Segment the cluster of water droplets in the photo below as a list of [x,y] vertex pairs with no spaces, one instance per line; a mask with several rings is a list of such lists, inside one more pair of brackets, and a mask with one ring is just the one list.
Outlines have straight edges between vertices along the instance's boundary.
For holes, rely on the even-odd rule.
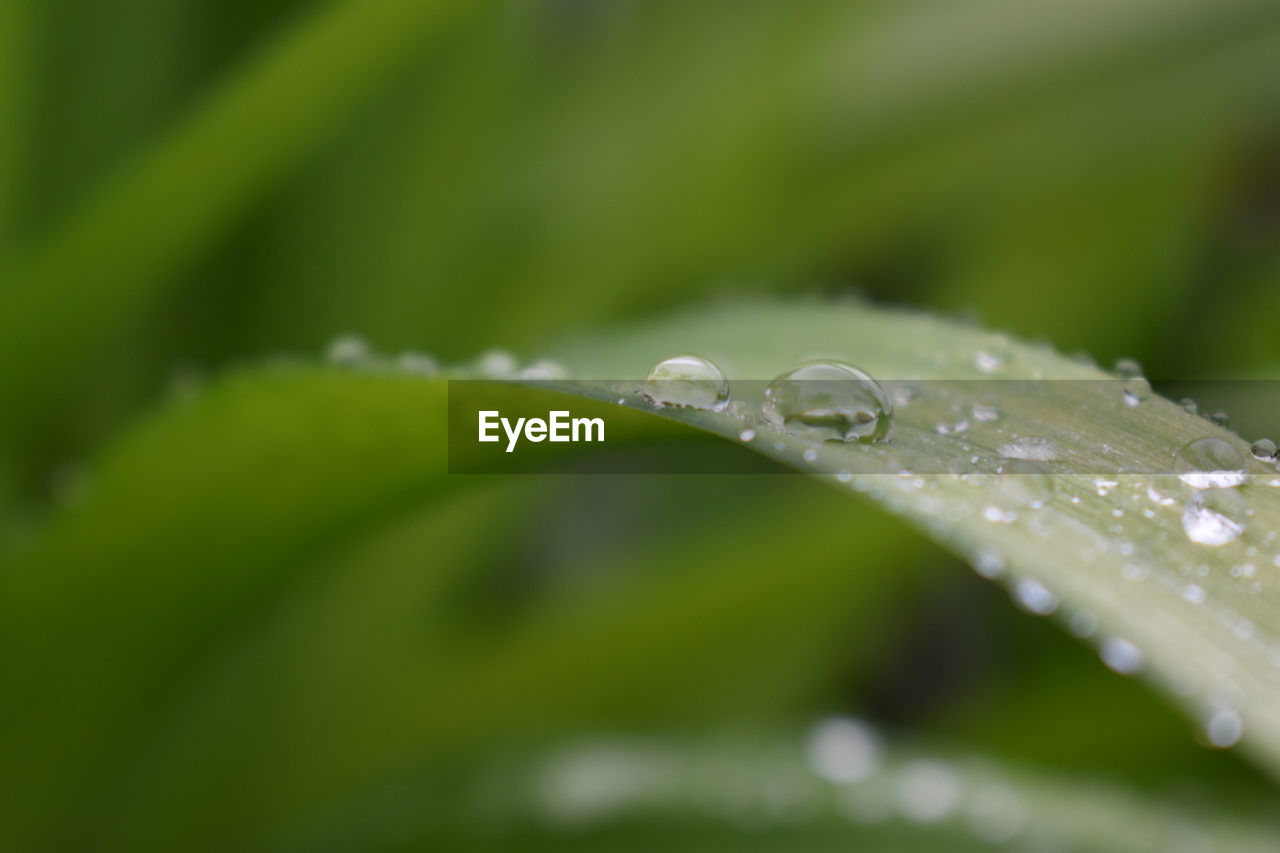
[[386,370],[419,377],[453,376],[468,377],[478,376],[486,379],[503,380],[563,380],[569,377],[567,369],[560,363],[549,359],[538,359],[523,365],[511,352],[500,349],[488,350],[477,357],[468,365],[453,369],[444,367],[431,354],[411,349],[392,355],[376,352],[364,337],[352,334],[344,334],[333,339],[325,349],[325,360],[332,366],[355,370]]
[[[836,819],[860,826],[910,824],[920,840],[933,839],[935,847],[986,845],[999,849],[1056,850],[1094,849],[1114,845],[1118,826],[1125,826],[1124,845],[1139,850],[1216,850],[1210,831],[1184,818],[1174,819],[1167,806],[1147,802],[1137,793],[1118,797],[1115,787],[1076,780],[1067,786],[1023,772],[1016,776],[985,761],[895,747],[871,722],[851,716],[832,716],[816,721],[798,742],[746,744],[732,740],[705,747],[654,739],[643,741],[597,738],[564,746],[534,766],[530,777],[508,773],[500,791],[520,791],[525,777],[535,805],[534,814],[559,830],[578,833],[593,826],[626,824],[630,817],[670,808],[757,834]],[[1214,744],[1239,738],[1239,720],[1231,711],[1210,713],[1205,737]],[[1232,850],[1269,850],[1270,838],[1263,827],[1255,837],[1235,832]],[[1130,668],[1133,651],[1119,641],[1107,652],[1118,668]],[[499,791],[485,789],[484,801],[492,805]],[[1074,818],[1061,820],[1064,807]]]
[[[854,366],[837,360],[812,360],[785,372],[767,384],[759,401],[733,400],[731,384],[717,364],[702,356],[683,354],[664,359],[651,369],[641,389],[643,396],[655,405],[728,412],[746,422],[753,422],[758,410],[761,422],[776,431],[809,443],[802,456],[808,463],[817,461],[819,446],[827,442],[871,444],[890,440],[893,426],[893,401],[878,381]],[[740,432],[739,439],[747,443],[755,439],[756,431],[748,426]]]

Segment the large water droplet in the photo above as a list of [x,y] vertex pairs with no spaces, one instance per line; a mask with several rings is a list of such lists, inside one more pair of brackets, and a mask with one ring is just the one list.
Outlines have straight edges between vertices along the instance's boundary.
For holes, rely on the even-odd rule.
[[699,356],[686,354],[665,359],[653,368],[646,379],[643,388],[643,395],[652,402],[662,405],[709,410],[719,412],[727,407],[730,397],[729,383],[719,368],[712,362]]
[[1266,461],[1270,461],[1276,456],[1277,450],[1277,446],[1274,441],[1264,438],[1253,443],[1251,447],[1251,452],[1254,457]]
[[1218,438],[1208,437],[1189,442],[1176,453],[1175,468],[1181,480],[1196,489],[1218,489],[1235,487],[1244,482],[1247,476],[1245,459],[1242,454],[1226,441]]
[[1184,508],[1182,520],[1183,529],[1191,541],[1208,546],[1220,546],[1236,540],[1244,530],[1248,509],[1245,499],[1238,493],[1232,490],[1214,489],[1195,494],[1189,499]]
[[892,403],[883,388],[867,374],[848,364],[834,361],[818,361],[803,365],[774,379],[765,390],[763,409],[765,417],[775,428],[800,435],[812,441],[839,441],[868,443],[889,440],[892,427]]

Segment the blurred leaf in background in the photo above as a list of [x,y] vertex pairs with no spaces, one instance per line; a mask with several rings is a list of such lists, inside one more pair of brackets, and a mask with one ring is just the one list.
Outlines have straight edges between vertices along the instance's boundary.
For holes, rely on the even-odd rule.
[[[674,310],[772,291],[838,300],[853,295],[966,317],[1103,361],[1135,356],[1155,378],[1276,375],[1280,336],[1270,302],[1280,281],[1280,7],[1270,0],[778,2],[339,0],[0,0],[0,556],[5,726],[1,847],[14,850],[387,849],[556,846],[564,837],[512,806],[507,833],[487,834],[492,812],[462,807],[505,766],[531,767],[564,742],[599,733],[703,745],[726,733],[764,744],[830,713],[858,714],[910,749],[982,754],[1070,789],[1088,779],[1236,827],[1275,799],[1273,783],[1232,753],[1202,750],[1185,721],[1144,685],[1117,678],[1060,629],[1009,608],[1000,593],[872,506],[841,500],[815,484],[780,477],[452,479],[443,471],[438,387],[401,376],[352,376],[311,364],[336,335],[357,332],[388,354],[410,349],[462,364],[497,346],[533,360],[561,344]],[[707,826],[662,803],[629,812],[579,842],[585,847],[966,849],[972,834],[855,822],[761,836],[731,820]],[[1235,424],[1263,435],[1280,414],[1241,399]],[[1065,849],[1109,849],[1095,837],[1048,836]],[[1139,833],[1113,849],[1152,849]]]

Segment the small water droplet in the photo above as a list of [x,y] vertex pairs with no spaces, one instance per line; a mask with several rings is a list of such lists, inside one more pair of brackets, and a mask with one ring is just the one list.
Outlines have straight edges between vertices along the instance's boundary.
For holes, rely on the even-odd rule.
[[520,371],[519,378],[529,380],[562,380],[568,378],[568,370],[562,365],[552,360],[544,359],[533,362]]
[[1194,400],[1188,397],[1184,397],[1180,399],[1179,404],[1186,412],[1193,415],[1198,414],[1198,405]]
[[992,374],[1001,371],[1005,365],[1006,361],[1002,355],[986,350],[980,350],[975,353],[974,360],[975,366],[979,372],[986,374]]
[[1113,369],[1113,373],[1123,379],[1137,378],[1143,376],[1144,372],[1141,366],[1135,359],[1129,358],[1121,358],[1116,361]]
[[867,725],[858,720],[850,718],[829,718],[818,723],[809,734],[806,746],[807,763],[813,773],[823,780],[837,784],[850,784],[862,781],[872,776],[878,770],[880,758],[880,744],[875,732]]
[[748,428],[741,431],[738,436],[740,441],[747,443],[752,442],[756,436],[755,430]]
[[1235,491],[1223,489],[1212,489],[1195,494],[1187,502],[1184,508],[1182,520],[1183,528],[1190,540],[1196,543],[1216,547],[1232,542],[1243,532],[1248,509],[1245,499]]
[[972,403],[971,410],[971,415],[975,421],[987,423],[997,421],[1001,414],[1001,409],[998,401],[995,397],[980,397]]
[[509,378],[514,377],[518,369],[518,363],[515,357],[509,352],[499,349],[495,349],[482,353],[477,362],[477,369],[483,376],[494,379]]
[[1137,407],[1151,396],[1152,388],[1149,381],[1141,376],[1125,380],[1122,386],[1122,394],[1125,404],[1131,407]]
[[1030,578],[1025,578],[1018,581],[1014,589],[1015,600],[1024,608],[1030,612],[1039,615],[1049,615],[1058,607],[1058,598],[1054,593],[1037,580]]
[[1277,446],[1274,441],[1267,438],[1263,438],[1253,443],[1251,447],[1251,452],[1254,457],[1261,460],[1270,461],[1276,456],[1277,450]]
[[898,809],[910,820],[922,823],[938,821],[947,817],[957,806],[960,793],[960,786],[953,771],[946,765],[936,760],[917,759],[904,764],[897,775],[894,790]]
[[806,448],[801,455],[804,461],[811,464],[816,462],[818,458],[818,451],[814,448]]
[[1175,458],[1175,466],[1179,479],[1196,489],[1217,489],[1230,488],[1240,485],[1247,477],[1245,460],[1242,454],[1226,441],[1218,438],[1209,437],[1191,441],[1178,451]]
[[1110,637],[1103,641],[1100,651],[1100,656],[1105,665],[1114,671],[1121,674],[1134,674],[1141,668],[1143,661],[1143,655],[1137,647],[1127,640],[1117,637]]
[[415,351],[405,351],[397,358],[397,364],[400,370],[406,373],[422,376],[431,376],[437,373],[439,369],[438,364],[434,358],[427,354]]
[[1195,584],[1190,584],[1183,588],[1182,595],[1183,599],[1194,604],[1201,604],[1206,600],[1207,594],[1203,587]]
[[983,577],[990,579],[995,578],[1002,574],[1005,568],[1005,558],[1001,551],[993,547],[984,547],[975,556],[973,565],[976,572]]
[[1055,442],[1048,438],[1036,437],[1019,437],[1000,446],[999,453],[1008,458],[1025,460],[1048,461],[1056,459],[1059,454],[1059,449]]
[[763,409],[766,419],[776,428],[818,441],[840,441],[866,443],[888,441],[892,428],[892,403],[882,387],[868,375],[851,365],[834,361],[816,361],[801,366],[774,379],[765,390]]
[[333,339],[326,349],[326,358],[331,364],[345,366],[354,366],[366,362],[370,356],[370,349],[368,344],[362,337],[352,334],[346,334]]
[[1206,418],[1216,425],[1226,428],[1230,426],[1230,419],[1228,414],[1222,411],[1217,411],[1206,415]]
[[730,384],[719,368],[712,362],[699,356],[686,354],[665,359],[652,369],[645,381],[642,392],[647,399],[659,405],[700,409],[718,412],[726,409],[730,398]]
[[1211,745],[1218,748],[1230,748],[1239,742],[1243,735],[1244,727],[1239,714],[1234,711],[1220,708],[1211,715],[1206,725],[1206,735]]

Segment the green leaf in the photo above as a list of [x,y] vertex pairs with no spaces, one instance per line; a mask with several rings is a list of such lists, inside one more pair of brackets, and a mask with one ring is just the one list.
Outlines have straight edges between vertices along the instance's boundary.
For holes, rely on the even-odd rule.
[[[659,359],[690,350],[710,358],[732,379],[768,379],[814,356],[839,357],[876,376],[930,380],[1034,379],[1076,381],[1039,383],[1035,397],[1010,400],[1000,418],[962,435],[941,435],[938,427],[970,416],[973,386],[955,382],[942,400],[928,398],[942,384],[929,384],[922,399],[896,412],[893,442],[880,447],[879,473],[836,482],[840,471],[867,471],[868,446],[826,443],[811,463],[803,457],[809,443],[758,424],[753,449],[876,500],[991,572],[1003,571],[1005,583],[1034,582],[1052,593],[1065,615],[1081,613],[1079,625],[1096,625],[1096,640],[1122,670],[1146,660],[1151,677],[1204,724],[1215,717],[1227,730],[1243,722],[1245,746],[1275,774],[1280,772],[1280,641],[1268,578],[1280,558],[1275,539],[1280,513],[1280,477],[1273,466],[1254,460],[1242,439],[1156,395],[1136,408],[1125,404],[1118,381],[1094,367],[1064,358],[1050,350],[930,317],[857,306],[755,304],[689,316],[565,351],[564,360],[575,377],[642,377]],[[1150,472],[1172,472],[1175,453],[1186,443],[1207,436],[1228,441],[1248,462],[1252,476],[1238,491],[1251,511],[1241,537],[1219,548],[1191,542],[1181,523],[1183,505],[1192,492],[1175,481],[1174,504],[1162,505],[1149,500]],[[988,521],[985,509],[1010,504],[1010,483],[990,474],[1004,462],[998,449],[1021,436],[1049,440],[1066,472],[1052,477],[1057,490],[1044,508],[1023,507],[1014,523]],[[670,407],[661,413],[735,440],[745,424],[731,415]],[[974,459],[975,475],[906,475]],[[600,399],[617,398],[613,383],[600,383]],[[652,407],[633,390],[628,405]]]
[[[78,844],[91,832],[102,849],[143,850],[225,841],[260,843],[406,771],[463,760],[495,742],[540,740],[601,723],[643,725],[682,720],[699,704],[728,708],[754,673],[778,671],[827,645],[842,618],[880,618],[901,573],[880,571],[909,547],[835,494],[797,498],[786,477],[768,482],[777,494],[729,529],[641,552],[612,595],[562,595],[474,625],[452,624],[441,598],[493,544],[480,531],[505,504],[490,478],[457,478],[444,473],[444,383],[371,365],[346,370],[281,368],[235,378],[192,401],[180,401],[118,448],[94,475],[86,502],[54,519],[2,569],[2,640],[22,652],[6,662],[4,749],[10,790],[2,826],[13,847]],[[1143,477],[1100,490],[1091,478],[1062,474],[1049,504],[1005,524],[985,520],[984,507],[1005,497],[998,478],[898,475],[899,468],[972,454],[934,426],[963,396],[931,401],[926,395],[899,410],[893,443],[870,448],[828,445],[809,463],[801,442],[758,425],[753,447],[803,471],[832,475],[860,454],[884,450],[885,475],[859,476],[850,484],[966,556],[999,552],[1007,580],[1033,578],[1060,598],[1063,612],[1088,612],[1104,636],[1120,636],[1142,651],[1153,677],[1199,718],[1224,710],[1244,721],[1244,744],[1275,773],[1274,675],[1265,581],[1278,492],[1255,481],[1239,489],[1255,508],[1241,540],[1216,550],[1187,541],[1174,508],[1159,507],[1147,519]],[[585,393],[613,402],[618,377],[640,377],[659,359],[692,349],[717,361],[733,379],[766,378],[815,355],[840,356],[881,377],[985,379],[974,360],[984,352],[1005,377],[1104,379],[1097,369],[972,327],[857,305],[763,303],[692,314],[566,348],[561,356]],[[1237,438],[1159,398],[1128,408],[1114,383],[1088,382],[1008,408],[989,434],[966,434],[985,460],[1012,433],[1052,439],[1071,460],[1159,470],[1184,441],[1213,433],[1242,447]],[[655,413],[738,440],[738,417],[688,409],[661,409]],[[622,391],[629,405],[654,413],[632,380]],[[1252,546],[1257,578],[1232,576]],[[1191,582],[1205,600],[1187,599]]]

